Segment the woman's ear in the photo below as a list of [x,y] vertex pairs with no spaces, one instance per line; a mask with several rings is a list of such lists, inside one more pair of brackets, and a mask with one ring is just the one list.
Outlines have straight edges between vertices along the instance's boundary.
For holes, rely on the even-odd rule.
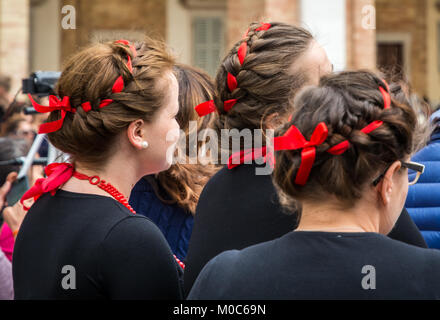
[[389,205],[392,200],[391,198],[393,192],[393,188],[395,188],[395,183],[394,176],[399,173],[399,171],[401,167],[401,162],[399,161],[395,161],[389,168],[385,173],[385,174],[381,182],[377,187],[383,204],[385,206]]
[[143,127],[145,123],[142,119],[138,119],[138,120],[131,122],[127,129],[127,136],[130,143],[137,149],[144,149],[143,145],[144,145],[146,141],[145,136],[145,131]]

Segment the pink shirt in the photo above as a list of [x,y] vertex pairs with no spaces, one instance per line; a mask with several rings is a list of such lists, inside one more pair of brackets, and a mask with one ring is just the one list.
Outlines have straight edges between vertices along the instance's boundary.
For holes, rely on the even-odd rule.
[[14,246],[14,238],[12,232],[9,227],[6,223],[3,223],[3,224],[0,229],[0,248],[8,259],[10,261],[12,261],[12,257]]

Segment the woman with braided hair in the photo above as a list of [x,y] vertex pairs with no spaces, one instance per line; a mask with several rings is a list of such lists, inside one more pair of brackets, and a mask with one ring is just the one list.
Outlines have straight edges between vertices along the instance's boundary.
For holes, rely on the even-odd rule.
[[36,201],[28,212],[18,232],[13,257],[13,272],[15,299],[181,299],[180,278],[183,270],[174,257],[163,235],[151,220],[136,213],[128,203],[129,192],[142,176],[169,169],[171,162],[167,155],[173,153],[178,137],[179,126],[175,118],[178,112],[178,84],[173,72],[174,61],[162,43],[147,39],[134,45],[125,40],[94,45],[79,52],[67,61],[56,88],[57,96],[50,96],[50,106],[43,106],[32,102],[38,112],[51,112],[47,122],[40,126],[40,133],[48,133],[48,138],[53,145],[70,156],[69,163],[53,163],[45,169],[47,179],[41,179],[23,196],[22,201],[32,198]]
[[[201,116],[213,112],[218,112],[219,116],[215,126],[220,135],[223,129],[260,130],[274,129],[286,122],[293,110],[291,100],[303,86],[317,84],[321,76],[331,73],[332,67],[323,48],[317,43],[308,31],[302,28],[282,23],[252,23],[242,40],[238,41],[224,59],[218,71],[216,79],[217,93],[213,101],[209,101],[195,108]],[[200,197],[196,212],[193,231],[186,260],[184,280],[185,292],[188,293],[201,269],[213,257],[223,251],[233,249],[241,249],[257,243],[271,240],[286,234],[297,226],[297,210],[283,210],[279,203],[278,197],[268,172],[264,175],[257,175],[256,170],[266,169],[268,165],[244,156],[244,151],[254,147],[255,141],[253,145],[240,144],[240,150],[223,149],[222,159],[229,159],[228,166],[220,170],[207,184]],[[420,233],[405,210],[396,227],[402,240],[415,245],[426,246]]]
[[302,214],[297,228],[278,239],[254,245],[245,249],[226,251],[211,260],[202,271],[192,289],[188,299],[440,299],[440,253],[436,250],[420,248],[387,237],[397,220],[404,205],[408,189],[408,168],[422,172],[424,167],[409,160],[416,144],[416,115],[412,108],[390,97],[388,85],[373,73],[360,71],[323,76],[318,86],[307,87],[295,99],[295,111],[291,121],[280,128],[273,144],[275,156],[274,182],[284,203],[299,202],[302,207]]

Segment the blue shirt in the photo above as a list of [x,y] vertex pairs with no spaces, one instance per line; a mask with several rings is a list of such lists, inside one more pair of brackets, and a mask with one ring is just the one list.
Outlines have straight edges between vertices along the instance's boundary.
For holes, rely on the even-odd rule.
[[171,249],[180,261],[184,261],[187,252],[189,240],[191,236],[194,220],[192,214],[176,204],[167,204],[162,202],[157,196],[152,186],[147,180],[143,178],[136,184],[131,193],[129,203],[138,214],[145,216],[152,220],[160,229],[168,242]]

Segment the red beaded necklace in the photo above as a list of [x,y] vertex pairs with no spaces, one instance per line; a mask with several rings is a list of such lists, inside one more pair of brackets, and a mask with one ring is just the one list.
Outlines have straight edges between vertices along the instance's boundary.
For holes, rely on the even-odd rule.
[[[93,185],[97,186],[108,193],[117,201],[127,208],[131,213],[136,214],[136,211],[129,205],[128,201],[124,195],[120,192],[112,185],[104,180],[103,180],[98,176],[94,176],[90,177],[84,174],[74,171],[73,176],[80,180],[87,180]],[[175,260],[183,270],[185,267],[184,263],[182,262],[174,255]]]

